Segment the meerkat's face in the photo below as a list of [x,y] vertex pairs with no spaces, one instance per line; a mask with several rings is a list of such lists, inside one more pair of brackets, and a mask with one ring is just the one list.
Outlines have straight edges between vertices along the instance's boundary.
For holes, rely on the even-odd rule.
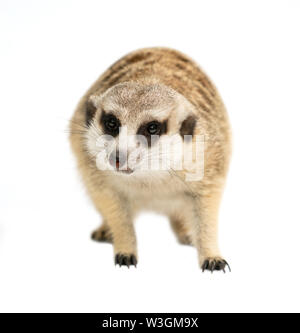
[[95,159],[98,168],[102,170],[108,170],[122,176],[144,176],[156,174],[162,175],[173,170],[175,164],[182,160],[182,144],[184,135],[193,135],[196,119],[192,106],[184,97],[173,90],[161,84],[140,84],[132,82],[119,84],[109,89],[102,95],[92,95],[89,99],[86,106],[86,122],[87,126],[86,141],[87,152]]

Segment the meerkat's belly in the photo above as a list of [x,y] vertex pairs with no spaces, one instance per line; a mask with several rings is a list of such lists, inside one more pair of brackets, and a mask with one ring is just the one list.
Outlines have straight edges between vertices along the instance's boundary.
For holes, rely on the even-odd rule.
[[174,213],[174,211],[179,210],[184,208],[184,203],[187,199],[186,195],[182,192],[175,193],[173,192],[162,191],[161,193],[146,191],[140,191],[138,192],[131,192],[128,197],[130,204],[136,212],[143,211],[153,211],[162,214],[170,215]]
[[138,200],[137,198],[134,205],[136,209],[136,211],[153,211],[162,214],[170,215],[180,207],[182,208],[184,199],[183,196],[179,196],[162,197],[154,198],[144,197],[140,197]]

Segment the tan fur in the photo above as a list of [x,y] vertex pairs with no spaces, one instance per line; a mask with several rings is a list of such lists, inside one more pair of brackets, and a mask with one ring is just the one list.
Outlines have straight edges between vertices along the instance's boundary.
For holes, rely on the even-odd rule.
[[[194,61],[177,51],[164,48],[149,48],[130,53],[112,65],[91,87],[81,100],[70,123],[72,149],[76,155],[79,169],[91,199],[105,221],[104,227],[112,236],[115,254],[130,255],[137,255],[136,241],[133,224],[134,217],[140,210],[149,209],[163,213],[170,217],[171,223],[181,242],[186,243],[191,242],[198,250],[200,265],[206,269],[224,269],[218,245],[218,212],[230,156],[230,129],[226,111],[216,88]],[[186,182],[182,171],[176,171],[176,174],[162,173],[157,177],[144,177],[119,176],[109,171],[101,171],[97,169],[95,161],[88,152],[86,144],[85,111],[86,103],[90,98],[96,106],[98,115],[101,108],[109,108],[117,112],[124,122],[135,131],[134,125],[143,117],[168,117],[169,132],[178,132],[182,119],[188,111],[197,116],[196,134],[205,135],[205,158],[204,177],[201,181]],[[101,229],[94,238],[101,240]],[[143,112],[147,109],[151,110],[144,116]]]

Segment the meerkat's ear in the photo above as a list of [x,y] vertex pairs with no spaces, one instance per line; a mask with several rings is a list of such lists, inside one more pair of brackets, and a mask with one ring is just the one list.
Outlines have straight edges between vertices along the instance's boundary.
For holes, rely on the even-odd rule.
[[185,135],[188,135],[193,136],[196,123],[196,117],[193,115],[189,115],[181,124],[180,130],[179,132],[183,139]]
[[88,127],[93,119],[97,109],[97,97],[95,96],[90,96],[88,100],[86,101],[85,108],[85,122]]

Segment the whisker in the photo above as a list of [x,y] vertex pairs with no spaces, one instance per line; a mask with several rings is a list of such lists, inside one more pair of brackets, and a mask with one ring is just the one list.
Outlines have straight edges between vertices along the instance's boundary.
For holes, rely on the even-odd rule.
[[72,123],[83,128],[87,130],[89,127],[85,124],[79,123],[81,122],[75,121],[73,118],[72,120],[71,118],[70,123]]
[[64,133],[71,134],[76,134],[85,135],[86,133],[86,132],[78,130],[64,130]]

